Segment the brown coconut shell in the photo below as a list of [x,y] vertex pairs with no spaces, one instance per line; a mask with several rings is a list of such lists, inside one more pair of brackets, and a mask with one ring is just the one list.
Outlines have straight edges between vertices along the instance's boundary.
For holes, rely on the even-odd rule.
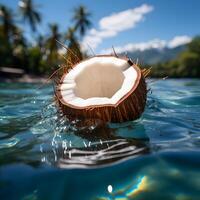
[[[83,107],[74,106],[64,101],[61,94],[60,87],[62,83],[65,76],[68,73],[65,69],[65,72],[60,79],[59,83],[57,85],[55,92],[57,102],[61,110],[68,118],[72,120],[76,119],[93,120],[101,120],[104,122],[122,122],[134,120],[139,118],[143,112],[146,104],[147,90],[145,79],[145,73],[134,63],[130,59],[122,57],[121,59],[125,59],[136,71],[138,75],[135,83],[131,90],[125,95],[115,104],[109,104],[95,105]],[[78,63],[72,67],[75,68]]]

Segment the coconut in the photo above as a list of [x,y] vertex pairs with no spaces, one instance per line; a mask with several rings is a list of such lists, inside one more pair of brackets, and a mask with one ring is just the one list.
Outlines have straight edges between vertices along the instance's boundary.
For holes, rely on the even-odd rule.
[[79,119],[100,120],[104,122],[121,122],[133,120],[139,118],[144,110],[146,102],[146,96],[147,92],[145,80],[145,75],[137,65],[127,58],[108,55],[101,55],[92,57],[75,64],[71,70],[64,72],[58,83],[55,91],[57,102],[63,113],[65,115],[70,119]]

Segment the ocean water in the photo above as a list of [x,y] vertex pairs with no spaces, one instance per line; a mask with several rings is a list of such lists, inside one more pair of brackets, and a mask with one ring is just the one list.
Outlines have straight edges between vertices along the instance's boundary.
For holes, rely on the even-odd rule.
[[103,127],[77,127],[77,121],[70,122],[58,111],[54,101],[52,84],[40,88],[40,84],[9,83],[0,83],[0,200],[10,199],[17,200],[121,200],[171,199],[176,200],[200,200],[200,194],[200,80],[190,79],[169,79],[167,80],[148,80],[149,93],[145,111],[139,120],[118,124],[109,124]]

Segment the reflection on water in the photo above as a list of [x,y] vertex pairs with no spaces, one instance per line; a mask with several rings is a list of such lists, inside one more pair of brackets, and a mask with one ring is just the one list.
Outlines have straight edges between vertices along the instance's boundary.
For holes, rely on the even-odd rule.
[[[64,168],[73,166],[73,167],[82,165],[82,167],[86,166],[99,165],[111,163],[130,157],[141,155],[147,153],[149,150],[146,144],[146,142],[134,139],[126,139],[115,135],[115,131],[107,127],[101,127],[93,130],[85,135],[81,133],[81,137],[83,140],[84,147],[80,148],[70,148],[64,147],[64,154],[57,156],[60,158],[58,162],[58,166]],[[80,132],[78,135],[80,136]]]
[[[147,153],[149,152],[148,143],[148,138],[142,138],[142,134],[140,139],[136,137],[126,138],[120,135],[120,129],[112,128],[105,124],[101,124],[91,125],[86,127],[78,125],[76,125],[80,122],[70,122],[64,117],[56,111],[53,103],[48,109],[49,112],[51,108],[52,110],[48,116],[45,111],[45,116],[43,115],[42,123],[43,122],[52,118],[52,113],[56,112],[55,119],[52,126],[54,133],[51,144],[52,145],[51,150],[53,151],[43,154],[42,161],[63,168],[82,167],[97,166],[115,162],[129,157],[133,157]],[[44,153],[42,144],[40,150]],[[144,127],[143,129],[143,136],[144,134]]]

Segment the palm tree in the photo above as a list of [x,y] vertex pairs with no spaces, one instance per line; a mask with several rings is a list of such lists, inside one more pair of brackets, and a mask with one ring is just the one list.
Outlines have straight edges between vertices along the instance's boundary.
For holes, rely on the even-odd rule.
[[69,28],[67,32],[65,37],[69,42],[69,43],[66,55],[67,62],[67,66],[69,67],[75,64],[81,60],[82,60],[82,54],[79,43],[78,42],[76,37],[75,36],[75,28]]
[[13,41],[13,46],[17,46],[20,45],[24,47],[24,49],[27,45],[26,44],[26,40],[21,29],[19,27],[15,26],[13,28],[13,39],[12,43]]
[[58,54],[59,44],[56,42],[60,40],[61,34],[59,33],[58,26],[57,24],[50,24],[49,27],[50,28],[50,32],[51,32],[49,37],[46,41],[47,52],[48,60],[50,63],[51,64],[55,64],[57,62],[58,58]]
[[28,61],[27,56],[27,43],[26,39],[23,34],[23,32],[19,27],[15,26],[16,27],[13,27],[12,45],[12,48],[13,62],[16,67],[23,68],[26,72],[28,67],[27,62]]
[[13,34],[14,26],[13,15],[12,11],[5,6],[4,5],[0,5],[0,61],[0,65],[3,65],[8,66],[13,65],[13,54],[12,56],[13,49],[12,44],[11,46],[13,39]]
[[2,24],[3,34],[5,38],[5,40],[9,43],[10,38],[12,34],[14,26],[12,11],[8,9],[8,8],[3,5],[0,5],[0,23]]
[[58,26],[57,24],[51,24],[49,25],[50,31],[51,32],[49,38],[47,40],[47,47],[51,53],[55,52],[55,51],[57,52],[59,46],[57,42],[58,41],[60,40],[61,34],[59,33]]
[[75,30],[79,30],[81,36],[82,38],[85,34],[88,27],[89,28],[91,26],[91,22],[90,22],[89,18],[91,15],[87,10],[85,6],[81,5],[79,7],[75,8],[74,13],[73,20],[75,23]]
[[35,5],[34,5],[32,0],[23,0],[19,1],[19,4],[20,10],[24,19],[24,21],[28,21],[31,27],[32,31],[36,32],[36,25],[41,22],[41,18],[40,13],[36,10]]
[[76,41],[77,39],[75,35],[75,28],[69,27],[65,36],[65,39],[70,43],[72,43]]
[[44,45],[44,36],[40,34],[37,38],[37,44],[40,49],[43,49]]

